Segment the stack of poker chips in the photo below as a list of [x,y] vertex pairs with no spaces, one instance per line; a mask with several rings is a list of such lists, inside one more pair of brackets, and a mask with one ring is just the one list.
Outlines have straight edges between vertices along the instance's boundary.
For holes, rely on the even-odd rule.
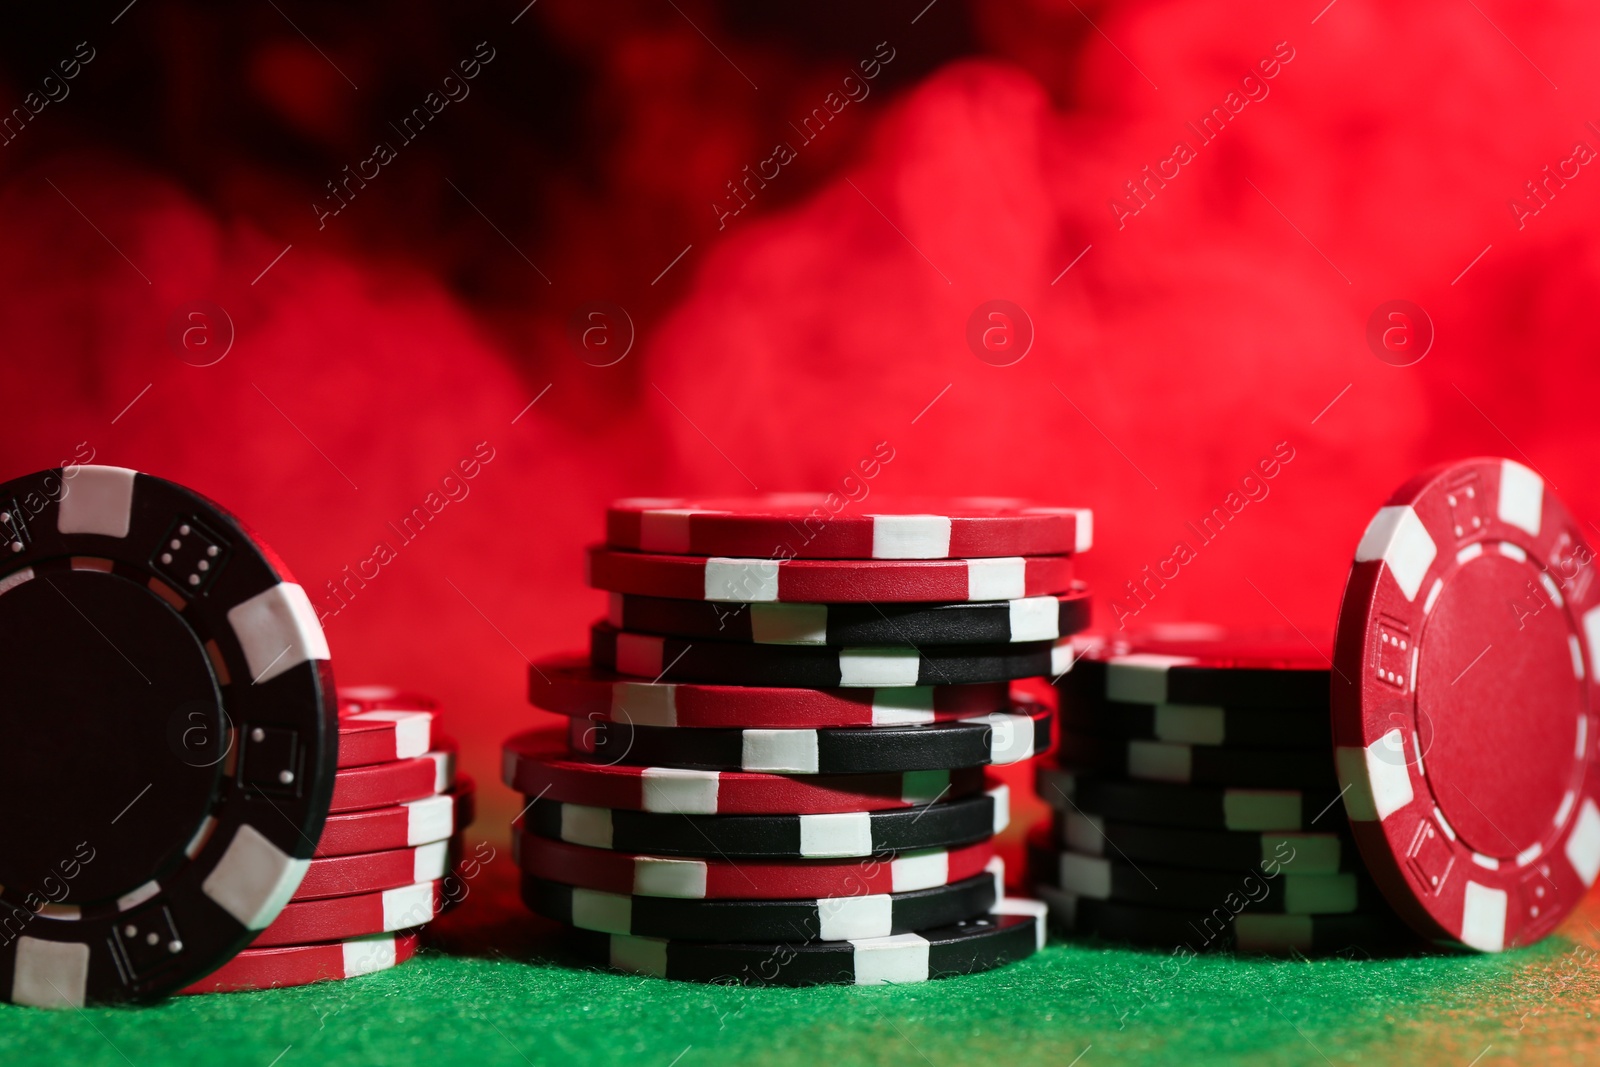
[[437,705],[432,699],[381,686],[339,687],[339,755],[331,809],[304,877],[288,904],[246,950],[183,992],[200,993],[257,990],[349,978],[391,968],[415,956],[421,928],[451,903],[446,880],[460,853],[462,834],[473,818],[474,788],[471,778],[455,774],[455,745],[435,732]]
[[1387,948],[1411,942],[1366,874],[1349,832],[1330,746],[1328,659],[1299,634],[1232,633],[1208,626],[1171,626],[1140,635],[1081,638],[1075,669],[1059,681],[1061,742],[1053,765],[1037,767],[1036,788],[1054,816],[1029,839],[1029,874],[1036,891],[1050,906],[1052,924],[1065,932],[1167,948],[1316,953]]
[[540,660],[529,671],[532,703],[569,717],[566,730],[521,733],[505,743],[505,781],[528,802],[514,830],[524,900],[534,912],[566,924],[578,953],[594,963],[661,977],[739,984],[900,983],[990,969],[1032,954],[1043,941],[1043,906],[1003,896],[1004,871],[991,840],[1009,822],[1009,794],[984,768],[1027,760],[1050,746],[1052,713],[1010,693],[1013,679],[1058,676],[1071,665],[1070,635],[1088,625],[1088,592],[1072,580],[1073,554],[1089,547],[1089,513],[990,500],[839,509],[837,497],[792,496],[722,501],[623,501],[608,513],[608,543],[589,550],[590,584],[611,594],[609,617],[591,628],[589,656]]

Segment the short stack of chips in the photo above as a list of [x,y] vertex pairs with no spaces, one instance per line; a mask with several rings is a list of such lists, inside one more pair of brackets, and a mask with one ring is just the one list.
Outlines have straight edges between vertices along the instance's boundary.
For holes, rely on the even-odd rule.
[[460,853],[462,834],[473,818],[473,780],[455,775],[455,745],[436,731],[437,705],[432,699],[381,686],[339,687],[339,757],[331,809],[303,879],[287,905],[246,950],[184,992],[230,992],[295,986],[354,977],[394,967],[415,955],[423,926],[450,904],[445,881]]
[[1492,952],[1533,943],[1555,930],[1600,875],[1600,761],[1596,754],[1599,697],[1594,644],[1600,637],[1600,586],[1583,529],[1535,471],[1512,460],[1485,458],[1442,465],[1410,479],[1373,517],[1358,543],[1332,643],[1312,641],[1299,631],[1275,635],[1180,630],[1092,641],[1060,689],[1063,731],[1056,766],[1038,769],[1037,786],[1057,816],[1030,848],[1030,874],[1058,926],[1072,932],[1152,945],[1303,953],[1416,946],[1418,937],[1441,947]]
[[568,925],[576,951],[597,964],[668,978],[747,984],[901,983],[985,970],[1031,955],[1043,941],[1043,906],[1006,897],[992,838],[1009,820],[1009,791],[986,780],[985,767],[1020,762],[1050,747],[1052,713],[1010,693],[1012,679],[1057,676],[1071,664],[1070,636],[1088,623],[1088,592],[1073,581],[1072,556],[1090,546],[1089,513],[993,500],[850,505],[834,497],[795,495],[728,501],[623,500],[608,511],[608,543],[589,550],[589,581],[611,595],[609,617],[591,629],[590,656],[540,660],[529,673],[532,703],[570,718],[566,731],[522,733],[506,741],[505,781],[528,801],[514,833],[525,901],[533,911]]

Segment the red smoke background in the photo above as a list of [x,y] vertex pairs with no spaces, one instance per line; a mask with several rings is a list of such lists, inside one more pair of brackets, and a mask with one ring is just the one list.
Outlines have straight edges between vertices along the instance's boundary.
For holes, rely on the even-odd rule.
[[[870,494],[1014,494],[1095,509],[1096,543],[1079,570],[1098,588],[1101,625],[1196,619],[1330,631],[1353,546],[1376,506],[1419,467],[1469,454],[1506,454],[1540,470],[1588,526],[1595,512],[1597,203],[1599,11],[1587,5],[1469,0],[1268,4],[1023,0],[735,5],[707,0],[311,5],[295,0],[233,6],[119,0],[97,7],[7,13],[0,100],[10,116],[0,148],[0,332],[5,350],[0,469],[7,477],[77,458],[138,468],[196,487],[244,517],[278,550],[322,608],[341,681],[383,681],[438,694],[479,783],[496,781],[500,739],[542,718],[524,703],[528,659],[581,646],[605,599],[584,586],[581,546],[600,537],[604,504],[613,497],[841,488],[883,441],[893,450]],[[1023,308],[1035,338],[1021,361],[998,367],[968,347],[968,318],[996,298]],[[1368,344],[1368,320],[1392,299],[1421,307],[1435,336],[1420,363],[1395,367]],[[1262,459],[1287,446],[1294,458],[1204,547],[1185,525],[1213,512]],[[613,305],[603,360],[572,342],[574,315],[597,300]],[[1182,540],[1197,551],[1172,580],[1126,592]],[[398,127],[432,93],[451,96],[409,140]],[[439,510],[409,544],[389,525],[431,502]],[[396,550],[369,581],[345,579],[383,540]],[[348,179],[381,141],[394,151],[369,182]],[[734,193],[786,141],[794,158]],[[1204,144],[1193,128],[1220,107],[1226,127]],[[470,480],[449,478],[474,453],[491,455]],[[1172,171],[1177,141],[1194,155]]]

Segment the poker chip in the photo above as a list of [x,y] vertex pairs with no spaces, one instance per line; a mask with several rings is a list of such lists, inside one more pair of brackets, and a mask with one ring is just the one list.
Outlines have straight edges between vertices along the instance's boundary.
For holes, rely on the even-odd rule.
[[692,681],[739,685],[767,684],[792,687],[902,687],[991,682],[1039,676],[1057,677],[1072,667],[1071,642],[1034,642],[1010,645],[932,646],[928,648],[834,648],[758,645],[697,641],[619,631],[604,622],[591,628],[591,661],[600,668],[659,681]]
[[297,901],[372,893],[445,878],[461,851],[461,839],[457,837],[411,847],[377,852],[315,858],[311,860],[307,873],[293,899]]
[[1001,601],[1066,592],[1073,584],[1073,558],[1064,554],[965,559],[881,560],[737,558],[650,554],[593,546],[588,551],[589,584],[604,591],[706,601],[831,603]]
[[1051,886],[1085,897],[1172,909],[1208,911],[1219,906],[1238,911],[1301,915],[1350,913],[1375,906],[1372,892],[1363,893],[1362,883],[1355,873],[1309,874],[1282,873],[1272,876],[1260,870],[1217,871],[1121,861],[1054,848],[1037,835],[1029,840],[1029,870],[1034,883]]
[[285,906],[274,921],[252,941],[252,948],[262,948],[345,940],[357,937],[387,933],[423,926],[438,914],[444,902],[443,882],[431,881],[378,892],[322,899],[292,901]]
[[330,811],[337,813],[392,806],[447,792],[455,778],[455,742],[441,739],[436,750],[414,758],[338,770]]
[[1076,810],[1113,820],[1153,824],[1158,826],[1257,832],[1325,829],[1337,823],[1339,794],[1336,790],[1277,790],[1230,788],[1116,780],[1097,773],[1040,764],[1035,769],[1036,790],[1043,801],[1058,810]]
[[941,886],[982,873],[995,853],[988,840],[954,849],[917,850],[871,861],[805,860],[774,861],[671,857],[590,848],[529,833],[517,825],[512,845],[523,873],[607,893],[688,899],[759,900],[905,892]]
[[1086,586],[1078,582],[1069,593],[992,602],[925,604],[820,604],[776,602],[730,603],[611,593],[607,621],[618,630],[694,639],[776,645],[913,647],[1001,644],[1056,640],[1084,630],[1090,623],[1090,595]]
[[604,933],[703,942],[832,942],[892,936],[947,925],[990,911],[1003,893],[1003,867],[996,858],[984,873],[939,887],[893,893],[853,893],[838,897],[800,900],[691,900],[598,892],[528,875],[522,878],[522,899],[533,912],[579,929]]
[[0,897],[8,935],[0,942],[0,999],[21,1005],[61,1007],[151,999],[189,985],[223,964],[272,922],[298,885],[323,824],[335,782],[338,724],[328,647],[308,597],[273,553],[229,513],[189,489],[131,470],[103,465],[42,471],[0,484],[0,678],[5,681],[7,736],[0,760],[0,809],[12,814],[0,858]]
[[906,772],[899,774],[817,775],[804,776],[605,764],[588,761],[565,754],[560,737],[545,731],[531,731],[513,736],[504,744],[504,784],[526,795],[597,807],[689,814],[820,814],[905,808],[974,795],[983,789],[982,768]]
[[1071,810],[1058,813],[1051,826],[1051,843],[1079,853],[1110,858],[1135,864],[1152,863],[1199,869],[1239,871],[1255,868],[1271,872],[1286,871],[1298,874],[1330,874],[1359,869],[1360,860],[1347,833],[1319,833],[1255,832],[1165,827],[1108,820],[1086,812]]
[[420,935],[410,932],[355,938],[340,942],[246,949],[212,974],[182,990],[183,994],[239,992],[303,986],[325,981],[357,977],[393,968],[415,957],[420,945]]
[[1271,955],[1330,955],[1351,951],[1364,955],[1407,947],[1414,940],[1392,916],[1376,913],[1290,915],[1249,912],[1235,913],[1221,905],[1209,911],[1168,909],[1081,896],[1041,884],[1036,891],[1049,908],[1049,924],[1064,934],[1092,937],[1173,951],[1183,948],[1194,952],[1222,950]]
[[1141,740],[1246,748],[1327,750],[1330,742],[1330,726],[1326,709],[1272,709],[1173,704],[1156,705],[1085,700],[1075,692],[1067,674],[1059,683],[1061,723],[1082,734]]
[[794,493],[730,499],[645,498],[617,501],[606,510],[607,543],[614,547],[651,552],[707,556],[785,556],[839,560],[892,559],[927,559],[1064,554],[1087,551],[1092,543],[1092,514],[1088,509],[1036,507],[1025,501],[1001,498],[884,501],[877,498],[855,504],[835,494]]
[[774,728],[825,728],[929,723],[970,717],[1004,709],[1009,702],[1006,683],[846,689],[651,683],[595,669],[582,660],[567,656],[537,661],[530,668],[530,700],[536,707],[577,718],[669,727]]
[[1335,788],[1336,775],[1328,749],[1279,750],[1234,748],[1138,740],[1088,737],[1063,729],[1060,741],[1060,759],[1079,765],[1105,768],[1138,780],[1261,788]]
[[338,766],[342,768],[367,765],[417,757],[429,752],[432,746],[432,726],[435,708],[431,700],[382,686],[340,687],[337,692],[339,703],[339,743]]
[[1179,704],[1261,708],[1327,709],[1329,700],[1330,661],[1320,645],[1296,633],[1236,631],[1194,626],[1153,630],[1143,634],[1100,636],[1077,639],[1077,660],[1069,686],[1090,699],[1152,705]]
[[1375,515],[1359,541],[1340,611],[1332,689],[1334,756],[1353,832],[1372,877],[1401,916],[1424,937],[1490,953],[1530,943],[1548,934],[1571,912],[1600,873],[1600,762],[1596,758],[1596,638],[1600,636],[1600,585],[1593,580],[1593,553],[1580,526],[1537,473],[1508,459],[1476,459],[1431,469],[1403,485]]
[[942,927],[886,937],[859,940],[728,944],[659,939],[575,930],[568,936],[575,951],[599,966],[655,977],[729,985],[774,986],[905,984],[986,971],[1027,958],[1043,947],[1045,908],[1039,901],[1004,897],[990,913]]
[[1014,764],[1050,748],[1052,713],[1040,705],[1017,702],[1009,712],[929,725],[829,729],[729,730],[710,728],[678,728],[570,720],[569,749],[603,762],[673,766],[678,768],[802,774],[891,773]]
[[344,856],[404,849],[446,840],[464,830],[473,821],[475,812],[475,784],[470,776],[462,775],[457,778],[451,791],[389,806],[330,815],[317,842],[314,857]]
[[858,811],[816,815],[692,815],[607,809],[535,798],[529,801],[522,818],[529,831],[545,837],[596,848],[674,856],[713,855],[730,859],[827,858],[865,857],[931,848],[949,848],[979,842],[1003,831],[1010,824],[1010,788],[998,783],[980,795],[892,811]]

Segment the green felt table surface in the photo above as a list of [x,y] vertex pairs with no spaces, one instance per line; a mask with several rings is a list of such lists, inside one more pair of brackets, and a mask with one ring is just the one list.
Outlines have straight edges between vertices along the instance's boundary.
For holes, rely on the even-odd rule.
[[555,927],[528,914],[516,899],[515,872],[503,854],[470,885],[464,905],[436,924],[422,956],[392,971],[299,989],[179,998],[148,1007],[50,1012],[0,1005],[0,1065],[198,1065],[415,1064],[419,1067],[616,1063],[661,1067],[709,1064],[774,1065],[1049,1065],[1129,1063],[1210,1064],[1547,1063],[1600,1058],[1600,902],[1593,897],[1553,937],[1529,949],[1493,956],[1417,956],[1402,958],[1261,959],[1217,955],[1186,958],[1089,943],[1054,942],[1039,956],[996,972],[899,987],[760,989],[704,986],[586,970],[563,955]]

